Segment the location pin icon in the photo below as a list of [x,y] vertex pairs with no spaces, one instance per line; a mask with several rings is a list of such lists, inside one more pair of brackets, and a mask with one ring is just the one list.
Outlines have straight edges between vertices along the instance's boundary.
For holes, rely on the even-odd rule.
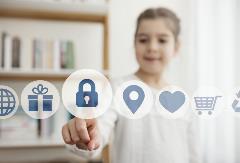
[[[124,91],[123,94],[123,98],[126,104],[132,113],[134,114],[138,109],[141,105],[145,97],[145,96],[144,92],[142,88],[136,85],[132,85],[128,86]],[[130,93],[132,93],[134,91],[138,93],[138,98],[136,99],[131,99],[130,97]]]

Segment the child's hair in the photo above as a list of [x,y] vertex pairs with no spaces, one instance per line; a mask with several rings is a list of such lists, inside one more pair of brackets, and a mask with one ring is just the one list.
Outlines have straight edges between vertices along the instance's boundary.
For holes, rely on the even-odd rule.
[[135,33],[135,38],[139,28],[139,26],[142,20],[149,19],[154,19],[161,18],[165,19],[167,24],[173,33],[174,37],[177,42],[178,38],[181,29],[180,24],[180,20],[176,14],[172,11],[166,8],[160,7],[158,8],[151,8],[147,9],[140,14],[137,20],[137,27]]

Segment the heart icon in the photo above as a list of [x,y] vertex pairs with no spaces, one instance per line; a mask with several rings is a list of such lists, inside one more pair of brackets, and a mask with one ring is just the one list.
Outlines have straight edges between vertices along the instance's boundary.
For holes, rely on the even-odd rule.
[[173,93],[172,93],[168,91],[165,91],[161,93],[159,97],[159,100],[162,106],[168,111],[172,113],[173,113],[179,109],[185,102],[185,97],[184,93],[180,92],[181,91],[177,91]]

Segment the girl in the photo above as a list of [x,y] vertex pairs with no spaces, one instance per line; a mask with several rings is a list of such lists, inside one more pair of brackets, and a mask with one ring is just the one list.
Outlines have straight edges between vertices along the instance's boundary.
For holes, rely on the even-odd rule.
[[[65,143],[70,145],[69,149],[84,157],[92,157],[99,153],[108,142],[110,134],[114,133],[111,149],[111,163],[155,163],[159,162],[166,163],[195,163],[199,161],[196,147],[193,140],[194,136],[192,130],[192,123],[188,120],[183,118],[175,120],[166,119],[155,113],[156,108],[151,110],[143,119],[133,120],[127,119],[117,113],[114,109],[109,109],[99,120],[86,120],[75,118],[63,126],[62,133]],[[135,49],[136,57],[139,67],[136,73],[119,80],[119,83],[131,80],[140,80],[146,83],[152,90],[155,93],[169,84],[163,78],[163,73],[166,67],[173,57],[177,55],[179,47],[180,20],[173,12],[165,8],[150,8],[141,13],[137,20],[137,26],[135,34]]]

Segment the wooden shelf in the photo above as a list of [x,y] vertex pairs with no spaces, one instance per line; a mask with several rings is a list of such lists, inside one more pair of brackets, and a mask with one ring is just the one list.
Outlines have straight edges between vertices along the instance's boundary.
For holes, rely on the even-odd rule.
[[[0,68],[0,80],[62,80],[60,81],[67,79],[70,74],[77,70],[65,70],[63,69],[58,71],[50,70],[35,69],[31,70],[12,69],[10,70],[1,70]],[[109,72],[106,70],[100,72],[104,74],[104,75],[108,77],[109,76]]]
[[6,0],[2,0],[0,3],[1,9],[5,9],[9,11],[17,10],[28,11],[30,10],[35,11],[54,12],[69,13],[74,13],[90,15],[99,15],[106,16],[108,12],[108,4],[106,3],[99,3],[79,2],[51,2],[41,1],[31,0],[33,1],[25,0],[20,0],[22,1],[16,0],[10,0],[12,1]]
[[42,80],[46,79],[55,80],[64,80],[75,70],[62,70],[58,71],[50,70],[40,70],[36,69],[30,70],[13,69],[11,69],[13,70],[0,70],[0,80],[12,80],[10,79],[17,80]]
[[100,22],[100,23],[105,21],[105,15],[99,15],[95,13],[90,13],[78,12],[71,12],[53,11],[49,11],[36,9],[36,10],[31,9],[27,10],[20,8],[0,8],[0,13],[1,17],[10,18],[24,18],[31,19],[50,20],[70,21],[75,21],[94,22]]
[[[70,161],[77,162],[83,162],[84,159],[68,151],[66,147],[64,142],[59,140],[57,142],[55,139],[51,138],[52,139],[48,139],[18,140],[12,140],[14,141],[8,140],[0,139],[0,156],[1,160],[0,162],[31,162],[41,161],[46,162],[50,160],[66,160],[66,162]],[[90,160],[94,161],[98,161],[102,159],[100,156]],[[15,153],[14,157],[10,157],[12,153]]]
[[0,139],[0,149],[7,148],[33,148],[50,147],[64,147],[65,145],[63,141],[57,141],[53,139],[41,139],[25,140],[8,140]]
[[1,160],[0,162],[49,162],[53,161],[58,162],[71,162],[86,163],[86,162],[82,160],[84,159],[72,153],[67,150],[64,143],[58,142],[54,142],[54,140],[44,140],[39,139],[39,140],[17,141],[12,141],[11,143],[7,143],[6,140],[0,140],[0,156]]

